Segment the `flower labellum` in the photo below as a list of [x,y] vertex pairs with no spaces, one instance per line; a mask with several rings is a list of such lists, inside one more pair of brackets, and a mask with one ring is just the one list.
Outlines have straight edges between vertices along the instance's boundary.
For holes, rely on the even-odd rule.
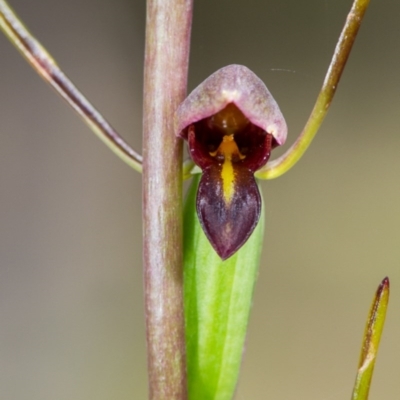
[[184,101],[179,107],[175,116],[175,130],[177,135],[187,140],[192,160],[203,170],[196,199],[198,217],[204,232],[215,250],[222,259],[226,259],[236,252],[248,239],[258,222],[261,209],[261,197],[253,174],[267,163],[272,149],[286,141],[287,129],[285,121],[276,102],[262,81],[246,67],[239,65],[230,65],[217,71],[197,87]]

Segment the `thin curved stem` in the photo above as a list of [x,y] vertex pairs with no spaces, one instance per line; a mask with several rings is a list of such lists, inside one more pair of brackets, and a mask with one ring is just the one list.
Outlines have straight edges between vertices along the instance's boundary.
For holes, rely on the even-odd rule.
[[327,112],[337,88],[342,73],[348,58],[366,10],[369,4],[369,0],[354,0],[352,7],[348,15],[334,52],[331,62],[321,89],[311,114],[303,130],[293,145],[279,158],[270,162],[262,169],[256,173],[256,177],[262,179],[272,179],[280,176],[292,168],[303,155],[309,146],[326,116]]
[[32,35],[24,26],[17,16],[4,0],[0,0],[0,28],[12,43],[20,52],[38,74],[58,92],[68,103],[83,119],[90,128],[110,149],[129,165],[140,173],[142,169],[142,156],[130,147],[130,146],[115,130],[74,85],[62,71],[48,52]]

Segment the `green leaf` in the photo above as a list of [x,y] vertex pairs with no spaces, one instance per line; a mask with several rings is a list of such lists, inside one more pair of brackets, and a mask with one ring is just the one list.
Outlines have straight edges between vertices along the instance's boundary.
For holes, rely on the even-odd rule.
[[189,400],[229,400],[233,397],[238,377],[252,301],[253,290],[257,275],[263,240],[264,220],[263,210],[258,225],[245,245],[229,259],[222,261],[208,241],[200,225],[196,211],[196,195],[200,176],[196,176],[190,186],[186,200],[184,212],[184,285],[187,355]]
[[383,329],[385,320],[389,297],[389,279],[385,278],[381,283],[376,292],[369,314],[364,334],[362,347],[356,379],[355,385],[353,391],[352,400],[368,400],[369,391],[376,358]]

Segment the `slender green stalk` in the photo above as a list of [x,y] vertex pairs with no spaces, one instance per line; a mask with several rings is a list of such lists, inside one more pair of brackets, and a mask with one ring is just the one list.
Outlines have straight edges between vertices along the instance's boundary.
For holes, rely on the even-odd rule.
[[8,38],[38,74],[57,91],[77,113],[81,116],[84,121],[97,136],[116,154],[131,167],[140,172],[141,170],[142,159],[141,155],[131,148],[127,143],[73,84],[61,70],[49,53],[32,35],[24,26],[18,17],[8,5],[6,1],[0,0],[0,28]]
[[326,115],[335,93],[341,76],[353,45],[364,15],[370,0],[354,0],[352,7],[348,15],[337,44],[322,87],[310,116],[301,134],[292,146],[279,158],[270,162],[262,169],[255,173],[257,177],[263,179],[272,179],[278,177],[286,172],[297,163],[297,162],[303,155],[311,143]]
[[353,391],[352,400],[368,400],[369,391],[378,350],[386,316],[387,308],[389,300],[389,279],[385,278],[378,288],[371,306],[364,334],[361,352],[356,379]]
[[173,129],[173,117],[175,110],[186,94],[190,35],[192,15],[192,0],[148,0],[147,6],[144,88],[143,193],[143,219],[145,300],[150,396],[152,400],[187,399],[183,308],[182,235],[182,141],[175,136]]

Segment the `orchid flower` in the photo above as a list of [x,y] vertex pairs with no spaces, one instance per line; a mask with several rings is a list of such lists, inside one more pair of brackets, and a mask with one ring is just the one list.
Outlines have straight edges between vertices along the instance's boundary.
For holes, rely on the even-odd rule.
[[263,82],[246,67],[238,65],[230,65],[215,72],[195,89],[178,108],[175,117],[176,134],[188,141],[191,156],[194,161],[203,171],[197,194],[197,213],[203,229],[211,244],[222,259],[228,258],[240,248],[250,236],[259,220],[261,208],[261,197],[253,174],[266,164],[274,147],[284,144],[287,134],[287,127],[283,116],[277,104]]

